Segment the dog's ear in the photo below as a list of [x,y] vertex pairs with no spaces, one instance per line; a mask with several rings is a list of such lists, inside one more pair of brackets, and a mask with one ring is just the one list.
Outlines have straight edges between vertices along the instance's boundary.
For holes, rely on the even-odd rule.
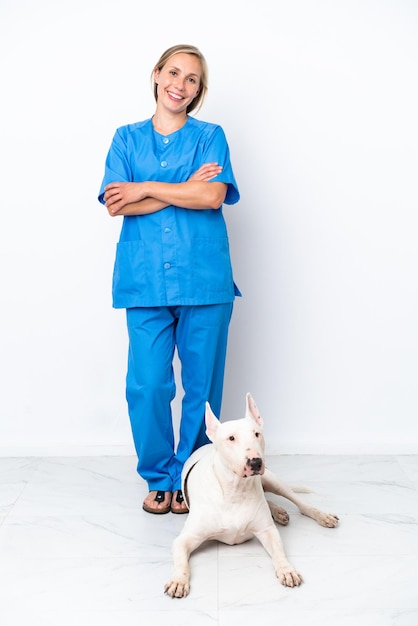
[[219,421],[213,412],[210,406],[209,402],[206,402],[205,409],[206,434],[208,436],[209,440],[213,442],[219,425]]
[[263,420],[260,415],[259,411],[255,402],[250,393],[246,393],[246,416],[254,419],[261,428],[263,427]]

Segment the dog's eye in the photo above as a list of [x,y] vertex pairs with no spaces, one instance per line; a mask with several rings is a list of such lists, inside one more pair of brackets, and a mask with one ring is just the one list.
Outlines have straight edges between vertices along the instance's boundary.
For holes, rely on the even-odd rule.
[[256,439],[257,438],[259,438],[261,434],[260,432],[255,432]]
[[235,436],[231,435],[230,437],[229,435],[229,440],[231,441],[235,441]]

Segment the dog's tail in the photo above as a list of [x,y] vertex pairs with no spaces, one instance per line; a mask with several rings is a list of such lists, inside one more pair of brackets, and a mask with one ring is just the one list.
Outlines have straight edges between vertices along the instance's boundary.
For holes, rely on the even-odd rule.
[[312,493],[312,490],[304,486],[300,486],[290,485],[291,489],[296,493]]

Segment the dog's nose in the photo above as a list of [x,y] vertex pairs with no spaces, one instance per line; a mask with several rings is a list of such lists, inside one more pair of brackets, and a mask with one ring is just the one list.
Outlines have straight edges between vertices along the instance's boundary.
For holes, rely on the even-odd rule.
[[256,458],[248,459],[247,465],[249,465],[249,466],[254,473],[259,473],[262,468],[262,459],[258,457]]

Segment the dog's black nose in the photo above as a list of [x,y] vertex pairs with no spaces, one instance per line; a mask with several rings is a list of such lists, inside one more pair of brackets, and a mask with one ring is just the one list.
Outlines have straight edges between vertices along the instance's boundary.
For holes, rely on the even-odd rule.
[[247,463],[250,467],[252,471],[256,473],[259,472],[262,468],[262,459],[257,457],[258,458],[255,458],[249,459]]

